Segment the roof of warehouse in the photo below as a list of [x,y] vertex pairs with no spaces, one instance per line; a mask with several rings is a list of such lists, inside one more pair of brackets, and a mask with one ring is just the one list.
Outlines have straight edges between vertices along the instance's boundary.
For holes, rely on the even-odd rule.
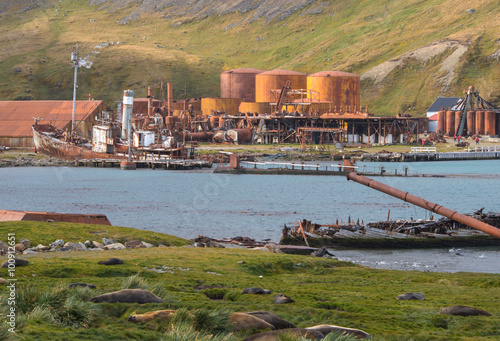
[[462,99],[459,97],[438,97],[435,101],[427,110],[427,112],[438,112],[439,110],[446,109],[452,107],[460,101]]
[[[73,101],[60,101],[52,100],[50,101],[0,101],[0,136],[21,137],[32,136],[31,126],[34,124],[34,119],[39,118],[41,123],[49,123],[61,129],[72,121]],[[101,100],[97,101],[76,101],[75,112],[75,121],[84,120],[102,104]]]

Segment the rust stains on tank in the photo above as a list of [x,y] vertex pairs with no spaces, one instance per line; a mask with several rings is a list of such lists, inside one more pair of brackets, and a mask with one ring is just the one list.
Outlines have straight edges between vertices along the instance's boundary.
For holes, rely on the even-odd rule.
[[222,72],[220,76],[221,82],[221,98],[233,98],[240,99],[247,102],[255,102],[255,86],[256,82],[255,78],[257,74],[264,72],[263,70],[250,68],[239,68]]

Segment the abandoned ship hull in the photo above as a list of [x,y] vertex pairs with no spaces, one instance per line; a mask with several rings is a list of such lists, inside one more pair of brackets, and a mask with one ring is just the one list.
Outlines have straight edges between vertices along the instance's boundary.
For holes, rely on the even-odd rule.
[[36,151],[49,156],[72,161],[80,159],[118,159],[125,158],[125,155],[103,153],[94,151],[90,148],[61,140],[51,135],[54,135],[55,131],[50,125],[33,125],[32,127],[34,144]]
[[[298,226],[290,227],[284,227],[280,243],[284,245],[306,245],[312,247],[341,247],[364,248],[425,248],[448,247],[495,246],[500,246],[500,239],[478,230],[473,229],[449,219],[442,219],[438,220],[404,220],[372,222],[365,225],[357,223],[322,225],[312,223],[307,220],[299,221]],[[500,224],[500,214],[493,213],[485,214],[476,212],[475,216],[496,227]]]
[[462,235],[458,236],[429,235],[425,237],[420,237],[395,233],[387,233],[379,231],[375,231],[369,232],[363,235],[346,231],[335,237],[313,236],[307,237],[307,244],[303,238],[290,236],[281,239],[280,245],[306,245],[313,247],[325,247],[372,248],[390,249],[391,248],[427,248],[450,247],[494,246],[500,246],[500,240],[485,234],[472,235],[467,232]]

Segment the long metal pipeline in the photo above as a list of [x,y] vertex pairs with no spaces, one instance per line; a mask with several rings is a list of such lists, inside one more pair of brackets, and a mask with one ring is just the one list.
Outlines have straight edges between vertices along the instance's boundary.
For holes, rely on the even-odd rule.
[[369,187],[390,195],[425,209],[446,217],[475,229],[482,231],[495,237],[500,238],[500,229],[468,216],[464,215],[452,210],[431,202],[424,199],[379,182],[364,176],[358,174],[353,171],[347,174],[347,179],[352,180]]

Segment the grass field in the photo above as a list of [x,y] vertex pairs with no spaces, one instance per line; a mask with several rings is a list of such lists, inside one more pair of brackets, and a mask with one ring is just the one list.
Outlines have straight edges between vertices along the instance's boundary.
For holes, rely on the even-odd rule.
[[[271,253],[245,249],[195,248],[182,246],[190,242],[172,236],[127,228],[76,224],[35,222],[0,222],[0,236],[15,233],[16,239],[27,238],[35,245],[59,239],[83,241],[90,238],[112,237],[122,240],[138,238],[155,244],[178,245],[173,247],[111,251],[52,252],[21,256],[31,262],[28,266],[16,268],[15,273],[19,308],[27,312],[17,316],[21,325],[14,339],[45,340],[53,339],[64,340],[159,340],[170,328],[167,322],[158,320],[136,324],[126,321],[131,314],[163,309],[198,311],[242,312],[260,310],[270,311],[300,327],[306,327],[319,324],[331,324],[361,329],[373,335],[375,340],[497,340],[500,335],[500,309],[497,303],[500,298],[500,274],[411,272],[371,269],[333,259]],[[116,303],[91,304],[85,301],[91,296],[122,289],[126,284],[135,281],[159,294],[166,302],[161,304],[138,304]],[[26,308],[30,298],[39,297],[49,309],[59,312],[69,304],[60,297],[77,296],[81,301],[70,318],[62,319],[58,314],[55,320],[48,317],[47,312]],[[438,314],[441,308],[454,305],[465,305],[483,309],[494,315],[462,317]],[[91,292],[71,293],[64,287],[73,282],[93,283],[97,288]],[[395,296],[406,292],[424,292],[426,301],[398,301]],[[271,290],[273,295],[257,295],[241,294],[245,287],[259,287]],[[273,298],[278,292],[293,298],[294,303],[283,305],[273,304]],[[114,256],[124,260],[123,265],[105,266],[96,263]],[[242,340],[249,332],[233,332],[232,340]],[[9,289],[3,284],[0,289],[3,305]],[[0,277],[7,277],[7,269],[0,269]],[[37,296],[32,286],[45,293]],[[60,304],[49,303],[59,297]],[[71,323],[77,323],[78,328],[70,327]],[[164,274],[154,270],[164,269]]]

